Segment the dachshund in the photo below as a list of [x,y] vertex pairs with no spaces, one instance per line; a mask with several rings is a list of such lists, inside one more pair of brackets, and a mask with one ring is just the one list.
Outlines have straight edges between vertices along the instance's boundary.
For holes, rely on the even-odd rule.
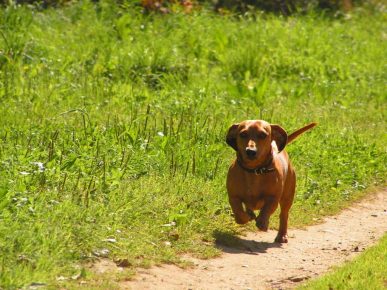
[[[235,220],[238,224],[245,224],[254,219],[258,229],[264,231],[268,231],[269,218],[280,204],[280,225],[275,241],[279,243],[287,243],[288,239],[287,232],[289,211],[292,205],[295,193],[296,181],[296,177],[294,169],[284,148],[301,134],[317,125],[316,123],[311,123],[289,135],[286,132],[281,126],[272,124],[262,120],[247,120],[240,123],[232,125],[229,129],[226,139],[227,144],[233,148],[236,152],[236,158],[230,166],[227,177],[227,188],[229,200],[234,216]],[[255,215],[254,210],[260,210],[259,215]]]

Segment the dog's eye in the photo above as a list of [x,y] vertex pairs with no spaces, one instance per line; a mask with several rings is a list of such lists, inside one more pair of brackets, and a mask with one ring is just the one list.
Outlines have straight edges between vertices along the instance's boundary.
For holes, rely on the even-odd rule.
[[245,131],[241,132],[240,132],[239,136],[242,138],[247,138],[248,137],[248,133]]
[[260,134],[259,132],[257,137],[260,139],[265,139],[268,135],[268,134],[264,132],[260,132]]

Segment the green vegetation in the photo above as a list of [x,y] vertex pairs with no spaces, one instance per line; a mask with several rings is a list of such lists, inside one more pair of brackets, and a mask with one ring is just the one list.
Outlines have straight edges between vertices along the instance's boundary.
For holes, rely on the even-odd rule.
[[[81,274],[85,280],[91,275],[81,267],[95,256],[126,259],[132,267],[157,263],[180,263],[179,254],[188,252],[201,257],[211,257],[219,252],[212,246],[217,235],[235,234],[244,229],[234,224],[225,189],[225,175],[235,152],[224,143],[225,134],[231,124],[244,119],[261,119],[280,124],[290,132],[311,121],[317,121],[320,125],[287,148],[298,174],[297,198],[291,212],[290,226],[312,224],[313,219],[336,212],[371,186],[384,184],[386,173],[386,96],[385,92],[386,66],[385,16],[377,11],[358,10],[351,18],[330,19],[315,15],[285,18],[270,16],[224,17],[203,10],[199,13],[145,16],[133,10],[126,10],[102,1],[95,5],[86,3],[42,11],[12,6],[0,9],[0,288],[19,288],[38,281],[55,287],[58,278]],[[277,226],[275,218],[270,225]]]
[[332,289],[338,290],[345,289],[370,289],[381,290],[386,288],[387,267],[387,263],[386,259],[387,255],[387,236],[385,235],[377,245],[367,250],[353,261],[348,263],[342,267],[338,268],[333,272],[328,274],[322,278],[312,281],[299,288],[302,289],[315,289],[313,290]]

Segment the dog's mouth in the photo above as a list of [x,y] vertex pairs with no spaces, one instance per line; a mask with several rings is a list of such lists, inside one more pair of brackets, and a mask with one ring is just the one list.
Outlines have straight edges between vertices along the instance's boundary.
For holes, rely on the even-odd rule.
[[257,157],[255,156],[248,156],[247,154],[247,159],[253,161],[257,159]]

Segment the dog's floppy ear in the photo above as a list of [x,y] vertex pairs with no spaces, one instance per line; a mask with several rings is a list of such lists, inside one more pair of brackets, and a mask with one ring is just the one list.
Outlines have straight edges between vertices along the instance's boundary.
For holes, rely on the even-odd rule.
[[238,128],[239,124],[233,124],[229,129],[227,134],[226,139],[227,144],[233,148],[233,149],[237,151],[237,136]]
[[287,143],[288,137],[288,136],[286,132],[282,127],[278,125],[272,124],[271,126],[271,130],[272,140],[274,140],[276,142],[278,149],[279,152],[281,152],[285,147]]

